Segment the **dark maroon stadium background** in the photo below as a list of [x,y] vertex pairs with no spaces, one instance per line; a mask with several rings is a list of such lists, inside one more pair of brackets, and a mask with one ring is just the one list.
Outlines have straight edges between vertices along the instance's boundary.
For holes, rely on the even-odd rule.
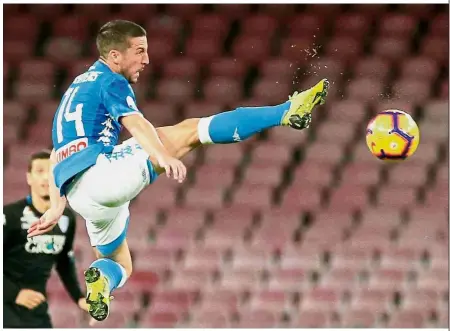
[[[150,65],[135,88],[140,109],[157,126],[172,124],[184,118],[203,116],[245,105],[281,104],[296,89],[305,89],[325,76],[332,82],[327,104],[316,111],[311,129],[301,132],[280,127],[242,144],[200,149],[187,158],[189,182],[181,185],[162,177],[133,203],[129,240],[135,263],[134,274],[125,287],[116,293],[110,318],[101,325],[108,327],[353,327],[448,327],[448,60],[449,24],[448,5],[139,5],[4,5],[4,202],[10,202],[27,194],[25,175],[28,156],[40,148],[49,146],[53,114],[66,87],[96,59],[95,33],[109,19],[122,18],[140,22],[148,31]],[[365,126],[372,115],[391,107],[410,112],[421,128],[421,141],[416,155],[398,165],[384,164],[370,154],[365,144]],[[60,281],[52,276],[48,291],[53,320],[56,327],[86,327],[87,316],[78,311],[65,292]],[[94,259],[82,219],[78,222],[75,253],[81,273]]]

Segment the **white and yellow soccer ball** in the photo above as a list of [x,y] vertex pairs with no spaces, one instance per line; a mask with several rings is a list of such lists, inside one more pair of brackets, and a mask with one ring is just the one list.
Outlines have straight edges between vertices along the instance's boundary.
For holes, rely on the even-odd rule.
[[382,160],[391,161],[401,161],[406,159],[414,154],[418,147],[420,139],[419,127],[411,116],[406,112],[399,110],[387,110],[381,112],[374,117],[369,123],[366,130],[366,140],[368,147],[372,154]]

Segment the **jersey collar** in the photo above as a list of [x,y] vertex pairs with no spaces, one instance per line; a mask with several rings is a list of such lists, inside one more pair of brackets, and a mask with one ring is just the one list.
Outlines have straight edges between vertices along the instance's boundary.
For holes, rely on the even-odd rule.
[[34,206],[32,202],[32,198],[31,195],[28,195],[26,198],[26,202],[27,204],[33,212],[33,213],[39,217],[41,217],[43,214],[38,211]]
[[100,69],[103,72],[107,71],[112,72],[114,72],[111,69],[103,60],[99,59],[94,64],[95,67]]

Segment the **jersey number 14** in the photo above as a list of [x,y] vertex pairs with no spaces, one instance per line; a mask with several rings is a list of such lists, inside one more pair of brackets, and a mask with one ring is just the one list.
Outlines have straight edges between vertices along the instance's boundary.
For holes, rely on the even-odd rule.
[[57,135],[58,143],[60,143],[64,140],[63,133],[63,127],[62,123],[64,114],[64,119],[68,122],[75,121],[75,127],[77,136],[84,136],[85,132],[82,120],[82,114],[83,104],[77,104],[74,111],[71,111],[73,99],[79,88],[78,86],[74,88],[69,88],[64,95],[62,103],[57,116]]

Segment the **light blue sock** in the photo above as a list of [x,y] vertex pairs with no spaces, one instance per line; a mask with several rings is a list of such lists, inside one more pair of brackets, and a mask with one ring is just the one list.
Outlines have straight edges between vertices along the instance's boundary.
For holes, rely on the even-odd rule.
[[98,268],[101,272],[108,280],[110,288],[110,292],[117,288],[121,282],[125,280],[126,276],[124,268],[120,264],[110,259],[106,258],[102,258],[95,261],[90,266]]
[[289,110],[290,105],[290,101],[276,106],[254,107],[239,107],[233,111],[229,111],[201,119],[199,125],[198,130],[200,142],[204,144],[224,144],[233,143],[245,140],[255,134],[272,127],[279,126],[285,113]]

